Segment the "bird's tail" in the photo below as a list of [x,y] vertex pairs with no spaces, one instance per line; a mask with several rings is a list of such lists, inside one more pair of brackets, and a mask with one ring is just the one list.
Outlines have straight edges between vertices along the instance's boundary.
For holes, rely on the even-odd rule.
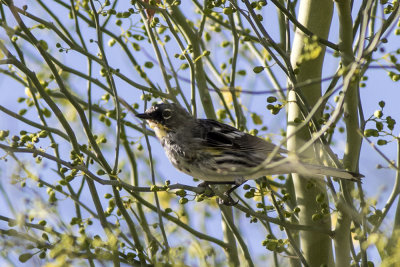
[[327,176],[355,181],[360,181],[363,176],[362,174],[341,169],[319,165],[312,164],[303,162],[296,159],[292,160],[287,159],[283,159],[271,163],[267,165],[263,168],[251,174],[247,171],[244,173],[239,171],[235,175],[239,177],[243,176],[247,179],[255,179],[261,176],[266,175],[276,175],[281,174],[296,173],[306,177],[320,178],[322,179]]
[[310,164],[301,162],[300,162],[296,164],[295,163],[296,167],[293,172],[301,175],[308,176],[320,175],[321,176],[329,176],[339,178],[346,179],[354,181],[358,181],[365,176],[359,173],[358,173],[336,168],[319,165]]

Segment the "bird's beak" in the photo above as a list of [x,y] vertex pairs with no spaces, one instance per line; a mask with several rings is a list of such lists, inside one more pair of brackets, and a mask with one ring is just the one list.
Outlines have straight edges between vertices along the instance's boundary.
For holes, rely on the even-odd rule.
[[152,118],[148,113],[143,113],[139,114],[134,115],[139,118],[144,120],[148,120]]

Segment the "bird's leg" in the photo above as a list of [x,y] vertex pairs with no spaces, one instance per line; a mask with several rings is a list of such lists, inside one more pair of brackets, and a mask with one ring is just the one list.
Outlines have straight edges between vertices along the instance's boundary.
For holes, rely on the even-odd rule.
[[233,186],[228,190],[224,193],[227,195],[230,195],[233,191],[239,187],[244,183],[248,181],[247,180],[241,177],[241,178],[234,179],[236,180],[233,182],[234,186]]
[[235,179],[235,180],[233,184],[235,185],[233,186],[225,192],[224,191],[224,195],[226,198],[221,200],[220,203],[228,206],[232,206],[236,205],[239,201],[234,201],[230,195],[233,191],[239,187],[244,183],[248,181],[242,177],[240,178]]
[[209,188],[211,190],[212,194],[205,194],[209,197],[211,197],[215,195],[215,194],[213,190],[210,186],[210,185],[215,184],[235,184],[235,182],[234,181],[230,182],[225,182],[209,181],[204,181],[199,184],[198,183],[198,187]]
[[239,187],[248,180],[244,179],[245,178],[238,178],[234,180],[236,181],[204,181],[197,186],[200,187],[207,187],[211,189],[212,190],[210,187],[210,185],[215,184],[222,184],[220,185],[227,184],[232,184],[233,186],[225,192],[223,193],[225,197],[225,199],[221,199],[219,200],[219,204],[223,204],[229,206],[237,205],[238,201],[234,201],[230,195],[233,191]]

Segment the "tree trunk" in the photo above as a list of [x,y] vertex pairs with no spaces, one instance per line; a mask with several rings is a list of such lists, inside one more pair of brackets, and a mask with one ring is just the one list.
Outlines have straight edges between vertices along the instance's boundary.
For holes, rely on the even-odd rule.
[[[317,195],[324,194],[325,198],[324,202],[328,203],[326,196],[326,190],[324,184],[296,174],[293,174],[293,182],[298,206],[301,210],[299,214],[299,223],[307,225],[316,225],[330,229],[331,225],[330,217],[326,216],[322,220],[313,221],[312,216],[321,210],[320,205],[316,200]],[[300,4],[299,15],[298,21],[319,37],[327,39],[329,32],[332,17],[333,7],[333,1],[327,0],[302,0]],[[297,28],[292,49],[291,62],[296,74],[296,84],[303,84],[308,80],[321,78],[325,47],[321,47],[322,49],[318,56],[312,59],[304,60],[303,56],[304,52],[307,47],[306,36]],[[300,234],[300,245],[305,258],[310,266],[319,266],[324,263],[329,266],[333,266],[332,245],[330,237],[326,235],[309,231],[302,231]],[[299,97],[295,90],[301,91],[301,94],[308,105],[312,107],[321,96],[321,83],[315,83],[298,89],[292,90],[288,94],[288,124],[287,133],[289,137],[294,132],[298,124],[294,122],[296,118],[304,119],[301,111]],[[288,147],[289,151],[296,152],[304,143],[310,139],[310,133],[307,128],[303,128],[292,137],[288,139]],[[303,154],[309,157],[314,154],[313,149],[311,147]],[[316,186],[310,188],[309,183],[314,182]],[[317,118],[321,116],[322,110],[315,115]]]

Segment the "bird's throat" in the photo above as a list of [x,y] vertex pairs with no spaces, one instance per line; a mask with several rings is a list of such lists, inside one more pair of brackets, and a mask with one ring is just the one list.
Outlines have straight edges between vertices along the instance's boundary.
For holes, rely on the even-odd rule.
[[162,140],[167,134],[168,128],[158,123],[157,123],[150,121],[149,122],[149,126],[154,130],[156,135],[158,139]]

